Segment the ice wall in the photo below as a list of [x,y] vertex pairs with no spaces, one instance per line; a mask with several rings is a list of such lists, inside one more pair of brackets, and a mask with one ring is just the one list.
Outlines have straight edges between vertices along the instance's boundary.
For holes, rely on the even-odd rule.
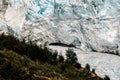
[[119,52],[120,40],[120,1],[118,0],[9,0],[5,0],[8,1],[8,5],[7,9],[5,13],[5,18],[7,25],[8,25],[16,32],[24,37],[28,37],[28,35],[31,40],[38,42],[47,42],[45,41],[52,42],[59,42],[59,41],[70,44],[74,44],[75,45],[83,50],[92,50],[96,51],[117,53]]

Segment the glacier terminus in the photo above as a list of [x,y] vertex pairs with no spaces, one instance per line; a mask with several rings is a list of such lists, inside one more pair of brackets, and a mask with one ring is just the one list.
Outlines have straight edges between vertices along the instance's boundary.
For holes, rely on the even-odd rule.
[[[118,0],[1,0],[0,4],[1,10],[1,17],[2,23],[0,28],[3,32],[3,29],[8,32],[11,32],[15,34],[20,35],[23,37],[28,37],[33,41],[35,41],[39,43],[42,42],[50,42],[48,43],[56,42],[60,42],[70,44],[72,44],[78,47],[83,50],[93,50],[103,52],[111,52],[116,54],[120,53],[119,47],[120,45],[120,1]],[[1,26],[5,26],[4,28]]]

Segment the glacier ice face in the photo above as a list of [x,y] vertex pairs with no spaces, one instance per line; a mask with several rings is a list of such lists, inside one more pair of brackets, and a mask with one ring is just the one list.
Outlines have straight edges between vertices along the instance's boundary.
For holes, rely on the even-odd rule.
[[3,0],[0,5],[4,5],[3,3],[7,2],[8,6],[6,7],[6,11],[3,11],[6,24],[12,28],[15,32],[23,36],[23,37],[27,37],[34,41],[41,42],[59,42],[59,41],[70,44],[73,44],[79,47],[84,50],[93,50],[107,52],[111,52],[118,53],[120,50],[119,48],[120,44],[120,1],[118,0]]

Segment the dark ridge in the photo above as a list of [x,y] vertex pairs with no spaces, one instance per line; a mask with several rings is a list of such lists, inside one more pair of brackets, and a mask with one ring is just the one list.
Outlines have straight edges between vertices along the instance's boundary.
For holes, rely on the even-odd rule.
[[101,53],[104,53],[116,55],[120,56],[118,50],[114,51],[101,51]]
[[55,42],[56,43],[50,43],[49,45],[59,46],[66,47],[72,47],[76,48],[76,46],[72,44],[68,44]]

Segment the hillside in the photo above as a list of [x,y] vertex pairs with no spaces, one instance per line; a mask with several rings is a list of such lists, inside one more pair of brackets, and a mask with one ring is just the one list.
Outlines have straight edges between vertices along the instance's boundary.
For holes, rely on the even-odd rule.
[[84,68],[76,69],[76,68],[72,66],[67,66],[66,64],[66,70],[62,72],[61,67],[65,65],[61,64],[58,65],[54,66],[53,66],[47,63],[38,63],[31,60],[25,56],[18,55],[18,54],[12,51],[8,50],[4,49],[6,50],[0,51],[0,80],[102,80],[104,79],[100,79],[96,74],[91,72],[88,70]]
[[[55,54],[53,58],[53,56],[45,57],[45,59],[49,59],[49,61],[47,60],[42,60],[38,54],[38,56],[39,58],[33,59],[29,53],[29,56],[28,56],[25,54],[18,53],[19,51],[17,52],[17,54],[15,50],[14,52],[15,44],[12,43],[12,40],[17,44],[21,42],[22,41],[17,40],[15,37],[11,36],[7,36],[1,35],[0,38],[0,49],[1,47],[0,54],[0,80],[104,80],[96,75],[94,71],[91,72],[88,64],[88,67],[84,68],[80,66],[77,66],[77,67],[64,61],[65,60],[61,61],[59,59],[61,58],[55,60]],[[31,53],[33,53],[33,48],[27,48],[29,49],[31,50]],[[6,44],[9,42],[9,45],[2,44],[3,43],[5,42],[6,40]],[[26,49],[28,46],[28,44],[26,43],[24,43],[24,45],[26,44]],[[46,53],[43,52],[42,54],[48,54],[48,52]],[[20,48],[18,44],[19,50],[20,50],[21,46]],[[32,54],[34,56],[36,56],[36,54]],[[26,50],[25,52],[27,52],[27,49]],[[44,57],[45,55],[41,56]],[[11,49],[11,50],[9,49],[10,47]],[[42,49],[41,49],[41,50],[45,51]],[[35,45],[30,45],[33,46]],[[21,45],[23,45],[22,43]],[[10,46],[11,44],[11,48]],[[23,50],[25,50],[24,48]],[[37,48],[36,50],[38,50]]]

